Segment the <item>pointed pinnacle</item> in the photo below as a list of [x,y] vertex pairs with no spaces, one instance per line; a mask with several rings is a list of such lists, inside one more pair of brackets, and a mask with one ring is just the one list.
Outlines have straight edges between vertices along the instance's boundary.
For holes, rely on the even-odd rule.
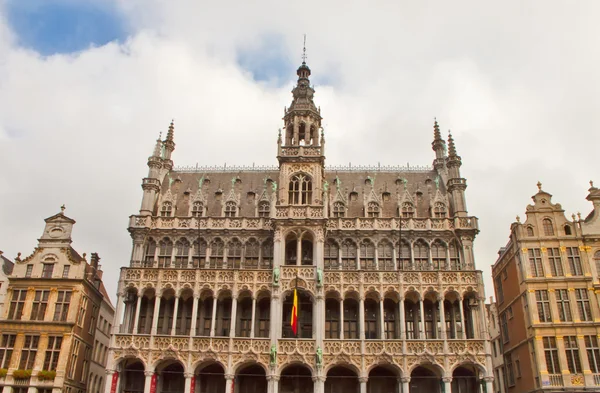
[[162,144],[161,138],[162,136],[162,132],[160,132],[159,135],[158,140],[157,138],[156,143],[153,155],[155,157],[159,157],[161,156]]
[[456,148],[455,145],[454,140],[452,136],[451,132],[449,129],[448,143],[449,155],[450,157],[454,157],[457,156]]
[[437,141],[443,139],[441,138],[441,134],[440,132],[438,123],[436,118],[434,118],[434,141]]
[[173,118],[170,124],[168,129],[167,136],[166,140],[169,141],[173,141],[174,135],[174,120]]

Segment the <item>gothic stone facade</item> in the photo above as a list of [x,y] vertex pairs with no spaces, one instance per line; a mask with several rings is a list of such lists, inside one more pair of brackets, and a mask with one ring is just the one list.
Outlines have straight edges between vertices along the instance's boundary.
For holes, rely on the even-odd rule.
[[[283,135],[279,134],[277,155],[279,167],[174,169],[171,156],[175,147],[173,123],[148,160],[149,176],[142,181],[143,195],[140,213],[130,217],[129,230],[134,241],[130,266],[122,268],[119,283],[117,312],[111,345],[106,392],[237,392],[461,392],[492,391],[492,373],[481,272],[475,269],[472,246],[478,230],[477,218],[468,215],[465,198],[466,180],[460,176],[461,160],[450,135],[448,150],[435,122],[433,147],[435,158],[432,168],[325,168],[325,143],[320,111],[314,104],[309,67],[301,64],[291,106],[285,110]],[[292,333],[290,321],[294,288],[298,290],[298,333]]]
[[493,274],[504,361],[506,391],[510,393],[533,392],[563,392],[600,391],[600,310],[598,304],[600,293],[599,277],[600,259],[600,190],[592,185],[586,198],[593,203],[593,211],[584,219],[573,214],[572,220],[567,219],[560,204],[552,202],[552,196],[543,190],[538,182],[539,191],[532,197],[534,204],[526,207],[527,221],[512,223],[509,243],[500,250],[500,255],[493,267]]

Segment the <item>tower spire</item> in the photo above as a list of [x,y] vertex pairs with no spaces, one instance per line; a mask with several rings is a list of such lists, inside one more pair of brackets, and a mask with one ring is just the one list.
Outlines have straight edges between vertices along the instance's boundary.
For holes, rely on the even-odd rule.
[[454,140],[452,136],[451,132],[449,129],[448,139],[449,153],[449,157],[457,157],[457,154],[455,145]]
[[442,139],[440,131],[439,125],[436,118],[434,118],[434,139],[432,143],[432,148],[436,154],[436,157],[434,161],[434,167],[439,170],[443,168],[445,164],[446,148],[446,142]]
[[152,157],[161,157],[162,146],[162,142],[161,138],[162,136],[162,132],[160,132],[159,135],[158,140],[157,138],[156,143]]
[[167,135],[167,136],[164,142],[164,156],[163,158],[170,161],[171,159],[172,152],[173,152],[175,148],[174,135],[174,119],[172,119],[168,128]]
[[307,59],[306,52],[306,34],[304,34],[304,42],[303,49],[302,60],[302,64],[306,64],[306,57]]

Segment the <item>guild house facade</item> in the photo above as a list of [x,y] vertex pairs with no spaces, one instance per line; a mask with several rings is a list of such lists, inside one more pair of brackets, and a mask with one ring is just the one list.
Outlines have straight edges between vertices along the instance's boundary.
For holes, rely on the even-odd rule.
[[[451,135],[446,146],[436,121],[433,130],[433,167],[325,167],[325,140],[320,109],[314,105],[309,67],[303,62],[297,71],[298,79],[278,140],[276,167],[174,168],[172,155],[175,148],[173,123],[148,160],[149,172],[142,184],[143,194],[140,213],[130,217],[129,228],[133,243],[130,265],[122,268],[119,281],[117,311],[109,355],[107,393],[232,392],[236,393],[433,392],[492,392],[492,368],[485,316],[483,280],[474,263],[473,246],[478,230],[478,218],[468,215],[465,196],[466,180],[460,176],[461,161]],[[297,332],[292,329],[294,290],[297,294]]]

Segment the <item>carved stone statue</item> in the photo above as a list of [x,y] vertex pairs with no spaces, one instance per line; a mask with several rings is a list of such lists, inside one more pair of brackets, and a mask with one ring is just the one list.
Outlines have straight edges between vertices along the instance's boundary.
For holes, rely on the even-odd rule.
[[322,347],[317,347],[316,354],[316,364],[319,369],[322,366],[323,362],[323,352],[321,348]]
[[322,269],[318,268],[317,269],[317,286],[320,287],[322,286],[323,282],[323,273]]
[[271,347],[270,352],[270,364],[271,366],[275,366],[277,362],[277,348],[275,344],[274,343]]
[[280,273],[279,267],[275,267],[273,271],[273,284],[274,286],[278,286],[279,285]]
[[273,181],[272,184],[272,191],[273,193],[277,192],[277,182]]

